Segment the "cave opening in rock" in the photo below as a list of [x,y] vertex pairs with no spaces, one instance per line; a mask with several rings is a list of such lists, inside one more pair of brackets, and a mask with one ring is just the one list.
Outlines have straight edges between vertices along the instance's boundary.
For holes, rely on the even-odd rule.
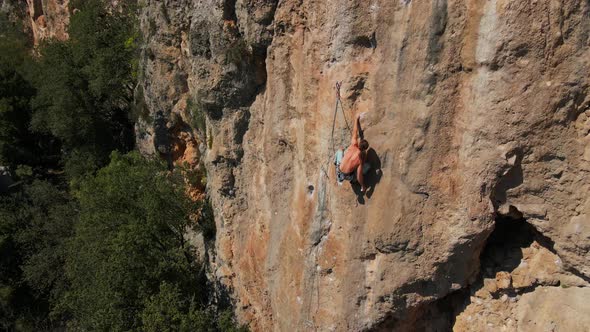
[[484,279],[493,280],[497,286],[494,291],[489,290],[491,298],[497,299],[506,293],[510,298],[520,293],[531,291],[535,287],[526,287],[517,289],[513,287],[510,275],[516,268],[520,266],[524,258],[524,251],[533,246],[541,246],[554,253],[554,242],[540,232],[524,218],[523,214],[514,206],[510,206],[506,214],[498,214],[495,219],[494,228],[486,240],[480,255],[480,271],[475,281],[467,287],[453,292],[429,305],[426,312],[430,322],[436,323],[436,325],[429,324],[422,330],[426,331],[433,329],[437,331],[451,331],[456,322],[458,315],[462,313],[471,302],[474,296],[478,297],[478,291],[484,288]]
[[507,216],[500,215],[496,217],[494,229],[488,238],[484,248],[480,256],[481,274],[482,278],[494,278],[498,272],[512,272],[515,268],[519,266],[523,257],[523,249],[531,246],[535,240],[539,245],[544,247],[553,252],[553,242],[542,234],[531,224],[515,209],[510,209],[514,212]]
[[[490,299],[498,299],[504,295],[508,298],[534,290],[534,285],[515,289],[510,276],[521,264],[524,258],[524,252],[533,246],[543,247],[554,253],[553,242],[541,233],[523,217],[522,213],[511,205],[506,214],[498,214],[495,220],[494,228],[483,244],[483,248],[480,254],[480,268],[477,277],[467,287],[456,290],[432,302],[423,304],[408,311],[405,318],[398,319],[391,317],[376,328],[377,331],[385,330],[414,331],[451,331],[455,325],[458,317],[471,303],[474,297],[479,298],[475,301],[482,301],[478,294],[483,289],[489,292]],[[487,289],[484,283],[486,279],[498,287]]]

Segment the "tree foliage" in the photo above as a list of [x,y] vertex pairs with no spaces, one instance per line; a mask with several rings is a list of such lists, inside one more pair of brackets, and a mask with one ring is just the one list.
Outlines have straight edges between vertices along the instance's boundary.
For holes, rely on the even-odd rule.
[[126,153],[133,148],[132,124],[129,119],[137,70],[137,21],[133,6],[122,5],[121,10],[109,10],[102,0],[75,0],[70,3],[77,10],[71,15],[68,41],[49,41],[39,47],[34,58],[25,37],[0,18],[0,165],[9,167],[22,180],[7,193],[0,193],[0,328],[12,331],[58,330],[197,331],[243,331],[235,325],[231,311],[222,311],[213,305],[205,275],[206,267],[198,258],[187,238],[189,232],[202,232],[208,242],[215,234],[212,206],[206,201],[194,202],[187,197],[186,179],[182,170],[171,172],[160,161],[145,159],[136,152]]
[[0,287],[2,291],[0,297],[0,323],[4,329],[46,329],[59,324],[60,314],[51,310],[63,293],[67,286],[63,269],[66,253],[65,241],[72,235],[72,226],[76,213],[76,206],[69,196],[50,183],[42,181],[34,181],[17,192],[7,196],[0,196],[0,268]]
[[145,159],[135,152],[124,155],[113,151],[110,164],[82,181],[73,197],[52,183],[36,180],[11,195],[0,197],[0,326],[6,329],[48,329],[68,325],[71,329],[90,330],[176,331],[243,331],[236,328],[231,315],[226,313],[219,315],[209,305],[210,301],[204,263],[199,260],[187,237],[188,231],[204,231],[194,223],[198,210],[203,208],[202,203],[191,201],[186,194],[185,181],[180,172],[170,173],[163,162]]
[[[27,79],[25,73],[27,67],[30,63],[30,58],[27,52],[26,39],[19,30],[4,17],[0,17],[0,68],[0,165],[15,167],[19,165],[38,166],[48,163],[48,157],[54,154],[52,140],[44,136],[33,134],[29,129],[32,113],[30,104],[37,91]],[[42,153],[43,149],[46,153]]]
[[136,152],[125,156],[113,152],[111,163],[83,183],[78,194],[80,205],[80,218],[70,250],[77,253],[69,259],[66,265],[67,274],[72,283],[66,299],[66,305],[83,327],[92,330],[125,330],[141,327],[140,314],[149,298],[158,292],[162,281],[181,288],[187,297],[203,298],[202,269],[198,264],[192,248],[185,238],[185,233],[192,224],[190,217],[194,212],[195,205],[187,198],[181,178],[166,174],[166,167],[159,162],[143,160]]
[[152,296],[147,303],[141,315],[143,330],[150,332],[164,332],[179,331],[188,332],[192,331],[213,332],[218,331],[213,314],[205,309],[200,309],[193,299],[184,297],[178,286],[173,285],[163,282],[158,293]]
[[78,177],[96,169],[107,162],[111,150],[128,151],[133,147],[132,125],[128,113],[132,106],[133,88],[135,82],[137,23],[132,13],[125,11],[108,11],[106,5],[101,1],[79,1],[77,10],[71,17],[69,32],[70,38],[66,41],[48,41],[40,47],[40,57],[35,72],[31,74],[31,79],[38,91],[32,102],[35,110],[32,120],[32,127],[38,132],[50,134],[60,140],[63,147],[67,173],[72,177]]

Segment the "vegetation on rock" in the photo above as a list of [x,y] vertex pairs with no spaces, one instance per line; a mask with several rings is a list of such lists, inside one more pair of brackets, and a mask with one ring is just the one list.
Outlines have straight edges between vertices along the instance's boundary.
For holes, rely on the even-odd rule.
[[[0,329],[18,331],[67,329],[80,330],[178,331],[238,331],[231,312],[215,306],[206,276],[207,262],[199,259],[187,236],[188,232],[202,232],[208,242],[215,234],[212,208],[207,201],[193,201],[187,194],[187,182],[181,169],[169,171],[163,162],[142,157],[134,149],[133,125],[134,91],[137,77],[138,35],[136,14],[134,6],[124,6],[119,10],[110,10],[102,0],[74,1],[68,41],[47,40],[34,53],[17,27],[5,20],[0,21],[0,165],[5,166],[18,183],[0,193]],[[202,175],[197,180],[206,182]]]

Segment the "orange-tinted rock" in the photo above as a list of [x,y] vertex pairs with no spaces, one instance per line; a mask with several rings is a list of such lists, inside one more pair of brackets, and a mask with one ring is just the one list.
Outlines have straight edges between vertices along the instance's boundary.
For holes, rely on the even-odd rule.
[[55,38],[59,40],[64,40],[68,38],[67,30],[70,16],[69,9],[69,0],[26,0],[28,7],[28,12],[30,19],[30,24],[33,36],[34,45],[38,45],[42,41],[48,39]]
[[[217,230],[215,273],[232,291],[239,319],[256,331],[363,330],[379,327],[410,330],[432,312],[430,305],[462,287],[472,287],[474,300],[456,322],[458,330],[474,327],[492,331],[517,327],[514,290],[575,278],[570,271],[590,278],[589,233],[584,217],[590,214],[588,144],[590,46],[590,21],[586,20],[590,4],[583,1],[479,1],[295,1],[249,0],[206,2],[180,0],[165,3],[166,16],[160,3],[150,2],[142,9],[141,24],[146,43],[142,56],[142,68],[146,74],[140,83],[151,113],[167,120],[188,97],[198,107],[182,114],[205,114],[206,127],[203,158],[208,170],[208,188],[215,210]],[[499,280],[481,281],[479,257],[497,217],[524,219],[553,242],[552,247],[511,251],[523,257],[494,256],[515,264]],[[371,190],[363,196],[348,184],[336,185],[332,163],[333,150],[350,144],[349,126],[357,112],[366,112],[363,131],[375,153]],[[140,145],[145,153],[153,153],[157,132],[149,122],[137,125],[151,134]],[[334,117],[336,81],[342,81],[343,107]],[[545,265],[554,255],[562,263]]]
[[512,285],[512,281],[510,273],[502,271],[503,272],[498,272],[496,275],[496,287],[501,290],[510,288]]

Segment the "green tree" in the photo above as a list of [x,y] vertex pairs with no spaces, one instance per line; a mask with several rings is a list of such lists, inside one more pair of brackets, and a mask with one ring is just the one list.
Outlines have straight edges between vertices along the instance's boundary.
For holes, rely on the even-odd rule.
[[188,332],[192,331],[213,332],[217,332],[216,322],[212,313],[199,307],[196,303],[189,298],[185,297],[177,286],[163,282],[160,287],[160,291],[149,299],[141,315],[143,325],[142,330],[150,332],[162,332],[179,331]]
[[248,332],[247,328],[243,326],[238,326],[235,322],[232,310],[227,309],[217,314],[208,309],[202,309],[195,301],[184,296],[181,290],[176,286],[165,282],[161,284],[159,293],[151,297],[142,313],[142,321],[143,325],[142,330],[149,332],[166,332],[173,331],[190,332],[194,331],[205,332]]
[[75,235],[71,243],[69,259],[66,264],[66,273],[72,284],[64,303],[82,328],[92,330],[119,330],[138,329],[141,325],[141,313],[152,297],[159,293],[161,284],[165,282],[181,288],[184,296],[201,301],[206,299],[203,270],[195,257],[193,249],[185,237],[186,231],[194,224],[190,216],[194,215],[196,206],[185,194],[184,182],[180,176],[168,173],[164,164],[143,159],[137,152],[124,155],[113,153],[111,163],[99,171],[95,177],[90,177],[83,182],[77,195],[80,203],[80,219],[75,228]]
[[69,32],[70,38],[66,41],[49,41],[40,47],[40,59],[34,71],[30,76],[38,92],[33,101],[35,111],[32,120],[32,127],[37,131],[51,134],[60,140],[63,146],[66,171],[70,177],[76,178],[95,170],[108,162],[108,156],[112,150],[129,151],[133,146],[133,127],[128,115],[132,107],[133,87],[135,85],[137,24],[136,13],[128,10],[109,10],[104,1],[98,0],[76,1],[73,6],[78,9],[71,17]]
[[53,154],[55,149],[52,140],[37,134],[33,134],[29,128],[32,112],[30,103],[35,94],[36,90],[26,78],[23,72],[30,60],[25,36],[12,24],[4,17],[0,17],[0,67],[0,165],[15,167],[19,165],[39,166],[48,161],[44,156]]
[[64,275],[65,241],[71,236],[72,226],[76,213],[75,205],[67,194],[46,181],[36,181],[26,185],[21,190],[6,196],[0,196],[0,324],[4,329],[29,330],[47,329],[62,325],[61,317],[54,307],[67,285]]
[[64,265],[67,254],[67,241],[73,236],[73,225],[77,219],[78,209],[77,204],[69,194],[49,182],[36,180],[30,185],[26,186],[24,190],[27,200],[21,202],[21,225],[26,225],[17,234],[17,240],[23,252],[24,260],[22,266],[24,279],[38,294],[42,294],[49,300],[51,319],[58,320],[63,312],[55,307],[69,285],[65,277]]

